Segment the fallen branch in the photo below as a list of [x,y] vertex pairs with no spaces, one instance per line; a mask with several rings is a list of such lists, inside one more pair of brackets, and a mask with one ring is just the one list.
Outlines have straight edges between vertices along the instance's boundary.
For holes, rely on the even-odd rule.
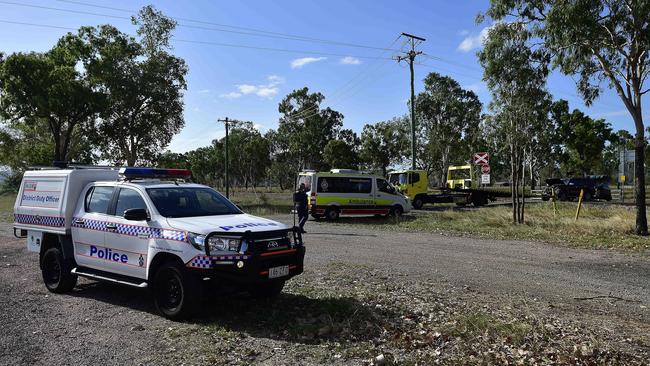
[[642,301],[636,300],[625,299],[617,296],[609,295],[596,295],[598,296],[588,297],[575,297],[572,299],[577,300],[584,300],[605,299],[612,299],[614,300],[628,302],[639,303]]

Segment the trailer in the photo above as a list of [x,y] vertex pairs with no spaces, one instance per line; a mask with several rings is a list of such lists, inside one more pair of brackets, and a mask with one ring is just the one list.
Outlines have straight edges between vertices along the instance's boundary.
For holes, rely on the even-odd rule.
[[421,170],[404,170],[394,171],[389,174],[389,181],[401,191],[411,201],[413,208],[418,209],[422,208],[424,204],[449,203],[454,203],[461,206],[471,204],[475,206],[480,206],[487,205],[490,201],[494,201],[499,197],[509,197],[511,194],[510,189],[500,189],[493,187],[479,187],[474,180],[473,165],[464,165],[460,166],[448,166],[446,186],[440,187],[436,193],[429,191],[427,171]]

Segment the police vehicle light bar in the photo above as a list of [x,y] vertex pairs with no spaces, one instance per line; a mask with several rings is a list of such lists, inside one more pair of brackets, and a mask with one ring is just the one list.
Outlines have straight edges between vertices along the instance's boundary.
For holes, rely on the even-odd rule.
[[186,179],[191,177],[191,170],[185,169],[167,169],[145,168],[137,168],[128,167],[124,168],[120,168],[119,175],[125,179],[148,178],[171,178]]

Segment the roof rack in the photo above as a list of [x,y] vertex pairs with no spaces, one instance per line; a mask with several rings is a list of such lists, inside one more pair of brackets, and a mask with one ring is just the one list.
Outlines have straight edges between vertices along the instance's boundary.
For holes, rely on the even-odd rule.
[[99,165],[80,164],[67,162],[63,161],[54,161],[52,166],[29,166],[28,169],[31,170],[51,170],[74,169],[85,169],[108,170],[116,170],[121,168],[119,166]]

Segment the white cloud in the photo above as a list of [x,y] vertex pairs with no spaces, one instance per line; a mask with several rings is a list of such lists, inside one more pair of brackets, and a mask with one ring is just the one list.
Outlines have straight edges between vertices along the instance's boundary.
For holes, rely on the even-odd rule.
[[464,29],[462,31],[461,29],[458,33],[459,36],[467,36],[469,33],[469,31]]
[[352,65],[357,65],[361,64],[361,60],[355,57],[349,56],[343,57],[340,61],[341,64]]
[[294,69],[301,68],[306,65],[310,63],[312,63],[322,61],[328,59],[325,57],[305,57],[303,58],[295,59],[291,61],[291,68]]
[[257,130],[261,132],[267,128],[263,125],[258,123],[256,123],[253,125],[253,129],[254,128]]
[[197,93],[201,94],[205,94],[210,93],[210,89],[201,89],[203,90],[199,90]]
[[202,110],[198,107],[195,107],[191,110],[194,112],[199,112]]
[[484,27],[479,34],[475,34],[469,35],[463,39],[463,40],[459,45],[457,49],[463,52],[468,52],[481,47],[488,35],[490,27]]
[[234,99],[238,98],[242,96],[242,94],[237,92],[228,92],[230,93],[221,94],[220,97],[223,98],[230,99]]
[[269,99],[275,96],[280,92],[278,86],[286,81],[281,76],[275,75],[271,75],[266,78],[267,83],[258,85],[248,84],[239,84],[234,86],[238,89],[237,90],[226,94],[221,94],[220,97],[230,99],[238,98],[244,95],[255,95],[264,98]]
[[286,80],[282,77],[277,75],[271,75],[267,77],[268,82],[270,86],[273,86],[284,83],[285,81]]
[[237,87],[240,93],[245,94],[249,94],[253,93],[257,90],[257,86],[253,85],[245,84],[240,84],[242,85],[237,85]]

